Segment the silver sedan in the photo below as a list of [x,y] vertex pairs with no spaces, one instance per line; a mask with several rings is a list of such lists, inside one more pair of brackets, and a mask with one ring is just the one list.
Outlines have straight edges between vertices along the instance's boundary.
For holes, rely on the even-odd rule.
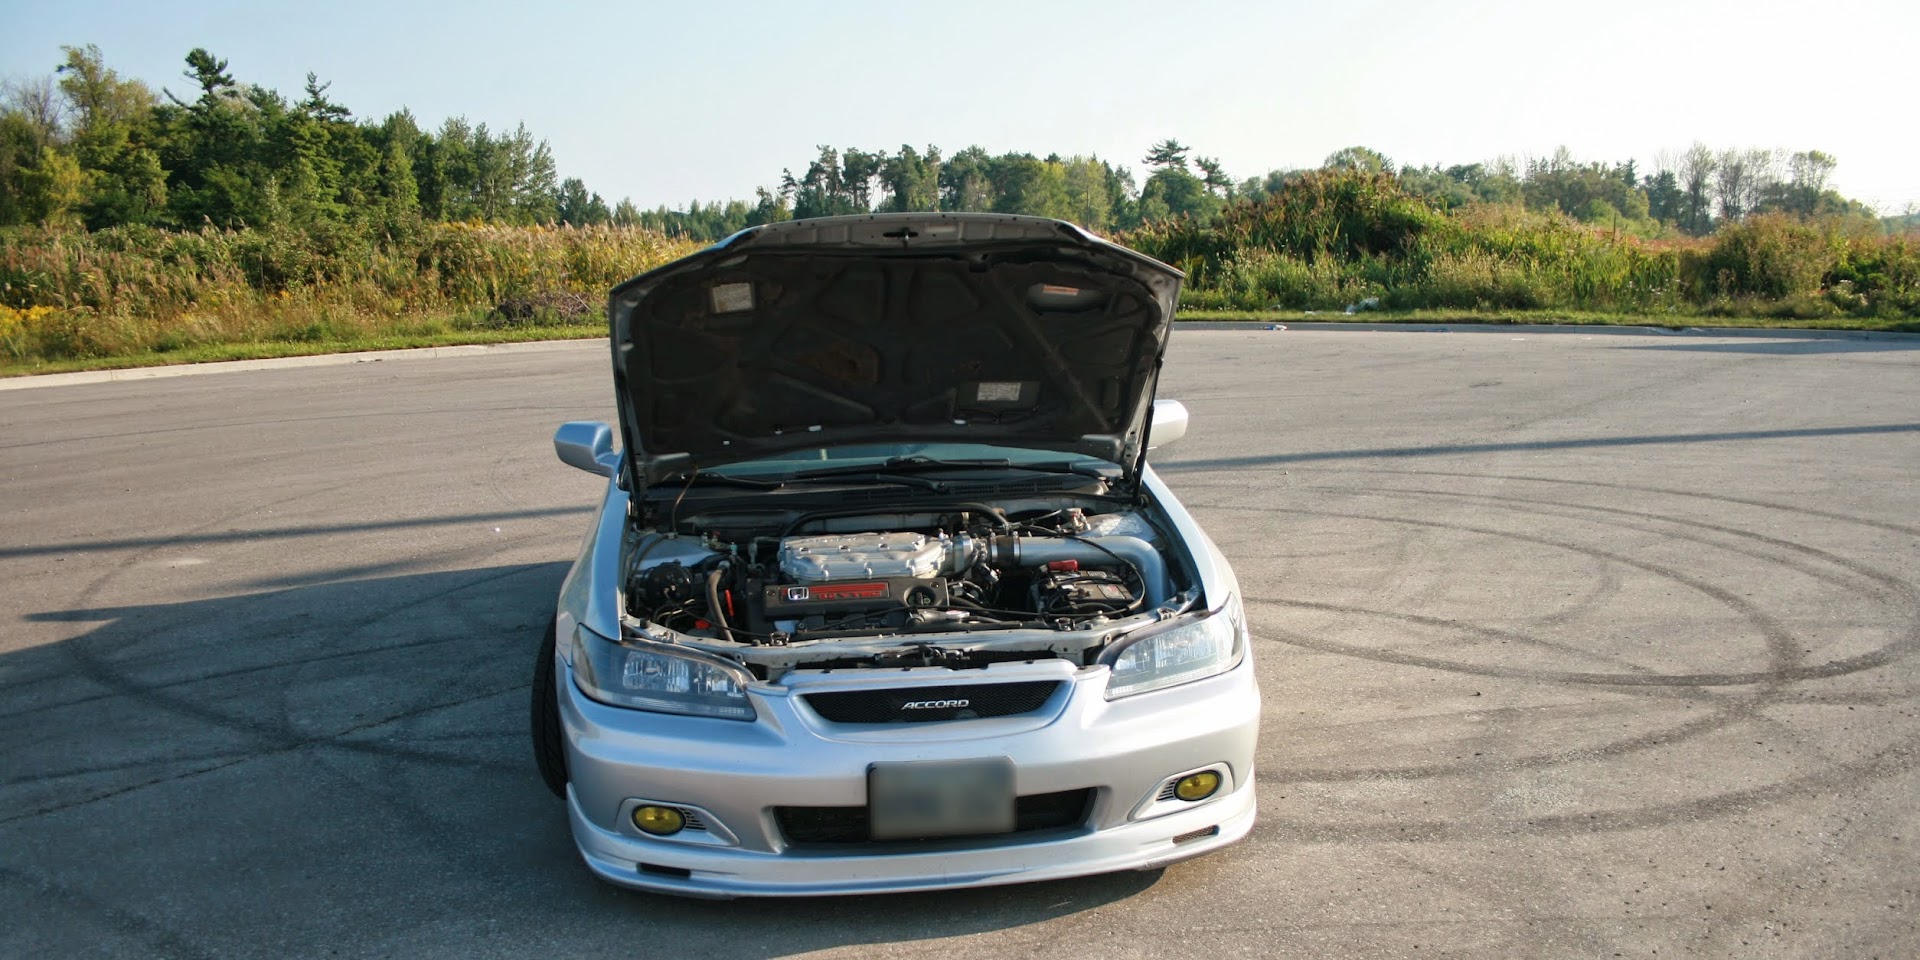
[[1153,394],[1182,275],[1059,221],[980,215],[904,214],[791,222],[752,229],[614,289],[609,307],[621,450],[608,424],[566,423],[554,438],[561,459],[609,481],[536,663],[532,721],[536,759],[550,787],[566,798],[578,852],[596,876],[626,887],[711,897],[839,894],[991,885],[1160,866],[1218,849],[1248,834],[1255,816],[1253,769],[1260,705],[1239,591],[1228,562],[1147,464],[1147,453],[1186,432],[1186,410]]

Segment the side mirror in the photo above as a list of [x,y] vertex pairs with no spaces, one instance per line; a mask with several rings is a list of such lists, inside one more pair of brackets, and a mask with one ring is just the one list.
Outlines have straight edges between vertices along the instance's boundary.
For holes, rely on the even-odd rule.
[[562,424],[557,430],[553,439],[556,454],[563,463],[600,476],[611,477],[618,471],[619,455],[612,449],[612,431],[608,423],[593,421],[571,421]]
[[1183,404],[1175,400],[1155,400],[1153,404],[1149,441],[1149,450],[1161,448],[1178,440],[1186,434],[1189,422],[1189,412]]

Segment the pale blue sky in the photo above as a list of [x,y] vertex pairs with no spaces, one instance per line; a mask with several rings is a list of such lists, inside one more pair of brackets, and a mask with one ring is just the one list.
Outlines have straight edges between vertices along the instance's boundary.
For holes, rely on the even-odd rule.
[[1312,166],[1338,147],[1364,143],[1403,163],[1468,162],[1570,147],[1581,159],[1638,159],[1643,166],[1698,139],[1713,147],[1819,148],[1838,156],[1837,186],[1892,213],[1920,199],[1913,46],[1920,33],[1920,4],[1912,0],[1508,2],[1195,3],[1073,2],[647,4],[559,0],[432,5],[358,0],[283,5],[222,0],[167,4],[0,0],[0,76],[44,75],[60,61],[59,45],[97,43],[117,70],[181,92],[182,56],[199,45],[230,61],[235,78],[294,94],[311,69],[360,117],[378,117],[404,104],[429,126],[455,114],[507,128],[521,120],[552,144],[562,176],[579,176],[611,202],[628,195],[643,206],[750,195],[811,158],[817,143],[893,150],[901,144],[1095,154],[1136,166],[1150,142],[1174,135],[1240,178],[1278,167]]

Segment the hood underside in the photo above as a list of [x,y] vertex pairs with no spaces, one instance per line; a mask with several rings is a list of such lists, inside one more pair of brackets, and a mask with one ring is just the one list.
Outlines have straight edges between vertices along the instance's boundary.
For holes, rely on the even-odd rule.
[[621,419],[635,480],[646,485],[693,469],[849,444],[966,442],[1090,454],[1134,470],[1144,443],[1155,385],[1182,277],[1177,270],[1058,221],[1008,216],[952,214],[889,214],[789,222],[752,229],[618,286],[610,297],[611,334]]

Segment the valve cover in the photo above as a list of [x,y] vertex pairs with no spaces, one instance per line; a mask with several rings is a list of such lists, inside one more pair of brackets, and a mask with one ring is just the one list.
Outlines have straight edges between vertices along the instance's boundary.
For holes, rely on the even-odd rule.
[[948,541],[915,533],[881,532],[787,538],[781,542],[778,561],[781,573],[789,582],[805,584],[883,578],[912,578],[929,579],[938,576],[946,564]]

